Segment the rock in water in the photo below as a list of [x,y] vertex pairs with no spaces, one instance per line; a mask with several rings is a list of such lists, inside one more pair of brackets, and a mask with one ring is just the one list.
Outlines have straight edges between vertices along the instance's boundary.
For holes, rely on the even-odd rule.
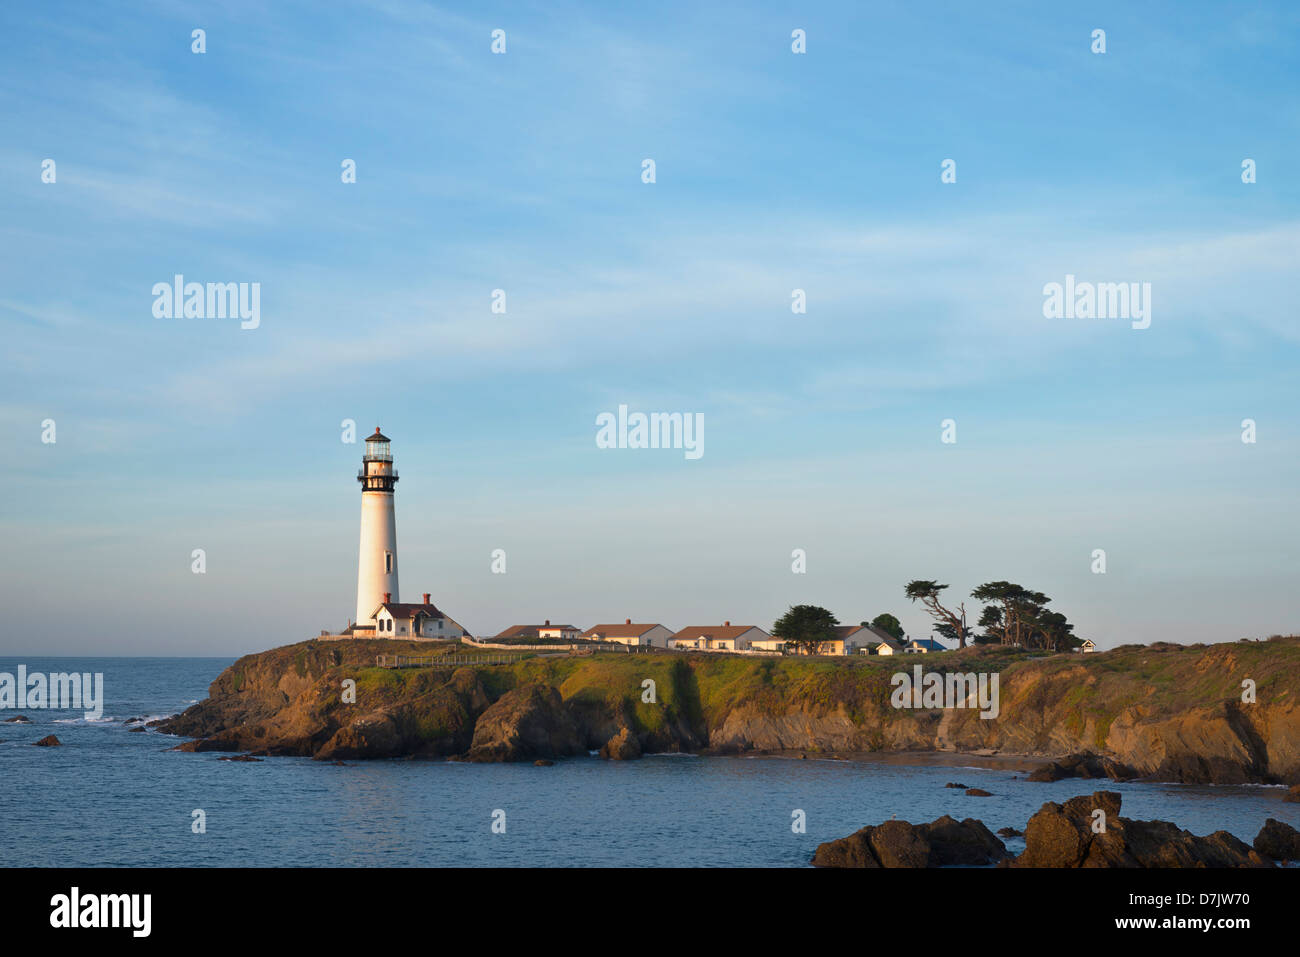
[[[969,819],[959,822],[947,816],[928,824],[913,825],[901,820],[865,827],[848,837],[819,845],[812,862],[817,867],[903,867],[978,866],[1001,862],[999,866],[1028,867],[1120,867],[1127,868],[1212,867],[1217,868],[1272,867],[1267,857],[1300,857],[1300,832],[1271,819],[1257,838],[1254,849],[1224,830],[1201,838],[1164,821],[1137,821],[1119,817],[1121,798],[1117,792],[1101,791],[1059,804],[1048,802],[1030,819],[1025,832],[1026,850],[1017,858],[1007,858],[1005,846],[979,820]],[[1006,828],[998,833],[1013,835],[1014,829]]]
[[1300,784],[1297,784],[1290,787],[1287,794],[1284,798],[1284,802],[1300,803]]
[[642,751],[637,736],[626,725],[600,749],[600,756],[605,759],[618,760],[629,760],[641,757]]
[[1118,792],[1103,792],[1089,796],[1076,797],[1062,805],[1048,802],[1031,818],[1025,830],[1026,850],[1015,861],[1015,867],[1080,867],[1089,847],[1095,810],[1101,810],[1108,822],[1118,820],[1121,798]]
[[1119,781],[1128,780],[1138,776],[1133,769],[1110,758],[1100,756],[1090,753],[1078,753],[1068,755],[1037,768],[1028,776],[1028,780],[1034,782],[1053,782],[1067,778],[1082,778],[1087,779],[1108,778]]
[[812,861],[813,866],[822,867],[857,868],[881,868],[882,866],[871,847],[871,838],[876,826],[867,826],[847,837],[818,845]]
[[928,866],[932,848],[923,828],[912,825],[906,821],[890,820],[875,827],[870,836],[870,847],[882,867],[889,868],[923,868]]
[[969,786],[959,783],[949,782],[944,785],[945,788],[952,789],[961,789],[965,790]]
[[968,788],[965,792],[965,796],[974,796],[978,797],[993,796],[991,792],[978,788]]
[[1007,854],[1005,847],[979,820],[969,819],[960,822],[946,815],[931,823],[914,825],[904,821],[891,820],[878,825],[865,827],[849,837],[820,844],[811,863],[820,867],[895,868],[918,868],[948,866],[977,866],[995,863]]
[[359,717],[335,733],[331,738],[314,756],[318,760],[337,760],[361,758],[382,758],[399,756],[405,752],[404,743],[393,717],[384,711],[377,711]]
[[1253,842],[1254,850],[1264,857],[1279,861],[1300,861],[1300,831],[1282,822],[1269,818]]
[[927,825],[927,838],[932,846],[931,866],[976,866],[994,863],[1006,855],[1006,849],[1002,842],[978,819],[968,818],[959,822],[946,815]]
[[45,747],[52,747],[61,746],[60,740],[54,735],[49,735],[34,743],[34,746]]
[[580,753],[583,749],[583,738],[576,723],[566,709],[556,688],[539,683],[507,692],[481,714],[475,726],[471,747],[466,757],[471,761],[485,762],[548,759]]
[[1117,792],[1103,791],[1074,798],[1062,804],[1047,802],[1030,820],[1025,831],[1026,850],[1009,864],[1015,867],[1119,867],[1123,868],[1170,867],[1246,867],[1271,866],[1257,852],[1225,830],[1202,838],[1165,821],[1137,821],[1119,817],[1122,796]]
[[27,717],[22,715],[18,715],[13,717],[5,719],[5,723],[31,723]]

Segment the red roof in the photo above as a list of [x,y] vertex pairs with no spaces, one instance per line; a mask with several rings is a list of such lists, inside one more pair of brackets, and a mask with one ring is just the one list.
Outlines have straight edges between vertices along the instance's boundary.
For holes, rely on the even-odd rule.
[[599,635],[607,637],[638,637],[657,627],[666,627],[657,623],[641,624],[624,622],[615,624],[596,624],[583,633],[583,637]]
[[540,631],[578,631],[577,627],[570,625],[554,625],[548,623],[537,625],[514,625],[502,631],[494,637],[501,638],[526,637],[539,637]]
[[434,618],[443,618],[447,617],[432,604],[406,603],[393,603],[381,603],[375,610],[371,617],[377,616],[380,610],[387,609],[392,617],[399,620],[410,620],[422,615]]
[[676,633],[672,638],[679,639],[685,639],[701,637],[707,637],[713,639],[734,639],[757,627],[753,625],[732,626],[722,625],[720,626],[691,626]]

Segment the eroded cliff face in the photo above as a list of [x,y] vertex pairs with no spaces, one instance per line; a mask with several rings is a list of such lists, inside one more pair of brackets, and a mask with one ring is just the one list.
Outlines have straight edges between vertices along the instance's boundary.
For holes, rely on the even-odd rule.
[[[1209,646],[1134,646],[1098,654],[1033,657],[1023,652],[984,647],[931,656],[884,659],[769,659],[673,654],[535,658],[511,664],[392,670],[374,668],[375,654],[465,654],[466,648],[390,641],[305,642],[241,658],[213,682],[208,699],[160,725],[162,731],[194,738],[181,748],[315,756],[324,759],[418,756],[467,757],[472,760],[528,760],[591,751],[622,759],[663,751],[752,752],[992,751],[1040,755],[1097,752],[1155,779],[1213,783],[1300,782],[1300,638]],[[924,670],[998,676],[999,715],[985,720],[975,708],[894,708],[891,676],[920,666]],[[343,700],[346,680],[356,682],[356,702]],[[1241,700],[1246,682],[1253,682],[1254,701]]]
[[997,721],[981,721],[969,712],[954,712],[949,741],[960,750],[985,748],[1030,753],[1096,752],[1128,765],[1144,777],[1185,782],[1234,784],[1252,782],[1294,783],[1300,779],[1300,638],[1191,647],[1160,645],[1128,648],[1067,662],[1054,657],[1007,668],[1003,676],[1002,714]]
[[[276,755],[313,756],[322,759],[455,755],[470,747],[476,721],[492,702],[475,667],[387,671],[373,667],[376,653],[420,654],[419,645],[373,641],[321,642],[311,641],[240,658],[211,684],[208,698],[179,715],[156,724],[164,732],[197,739],[181,745],[183,751],[246,751]],[[355,690],[344,685],[355,681]]]

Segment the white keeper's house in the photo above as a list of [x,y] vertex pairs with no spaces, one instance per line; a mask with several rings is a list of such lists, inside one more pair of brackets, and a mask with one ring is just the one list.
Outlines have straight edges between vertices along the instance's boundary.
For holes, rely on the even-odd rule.
[[619,624],[596,624],[579,636],[586,639],[610,642],[634,646],[650,646],[667,648],[674,633],[664,625],[656,623],[633,623],[630,618]]
[[389,601],[387,595],[374,612],[373,617],[376,623],[376,636],[398,638],[429,638],[454,640],[469,634],[458,623],[446,616],[430,602],[430,593],[424,593],[422,604],[400,603]]
[[772,636],[760,627],[751,625],[733,626],[729,620],[720,626],[690,626],[679,631],[670,640],[669,647],[684,650],[717,651],[749,651],[754,641],[772,641]]

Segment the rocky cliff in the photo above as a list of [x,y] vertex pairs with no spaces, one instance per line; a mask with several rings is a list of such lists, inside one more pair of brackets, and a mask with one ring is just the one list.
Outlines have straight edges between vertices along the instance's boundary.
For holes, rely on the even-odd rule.
[[[191,738],[181,748],[310,756],[325,759],[419,756],[498,760],[546,759],[591,750],[622,760],[660,751],[745,752],[991,751],[1050,756],[1077,755],[1056,770],[1101,767],[1167,780],[1220,783],[1267,782],[1300,783],[1300,637],[1206,646],[1131,646],[1099,654],[1042,656],[983,646],[940,655],[853,659],[763,658],[677,654],[534,657],[510,664],[391,670],[373,667],[377,653],[466,655],[466,646],[388,641],[308,641],[241,658],[215,680],[207,700],[160,724],[162,731]],[[926,672],[998,675],[998,717],[985,720],[975,708],[894,708],[891,676],[919,665]],[[348,681],[355,682],[355,701],[345,696]]]

